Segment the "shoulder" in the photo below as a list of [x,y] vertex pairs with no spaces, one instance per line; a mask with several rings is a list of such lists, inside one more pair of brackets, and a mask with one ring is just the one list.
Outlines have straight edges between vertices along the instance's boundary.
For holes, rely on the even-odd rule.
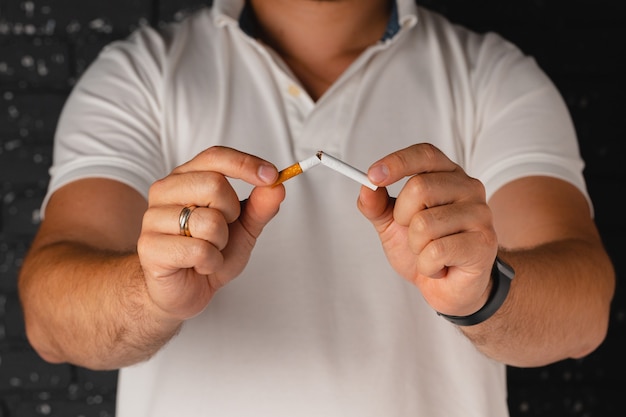
[[500,59],[504,57],[513,57],[520,58],[525,57],[520,48],[501,35],[492,31],[481,32],[458,23],[435,11],[419,6],[417,10],[418,19],[416,35],[426,41],[431,48],[436,49],[439,53],[453,57],[457,59],[462,58],[474,67],[480,61]]
[[192,45],[197,39],[209,36],[215,25],[211,16],[211,10],[205,7],[199,9],[177,21],[163,23],[159,26],[143,25],[131,32],[127,37],[111,42],[103,48],[98,57],[100,59],[127,59],[137,61],[166,61],[170,59],[174,59],[186,48]]

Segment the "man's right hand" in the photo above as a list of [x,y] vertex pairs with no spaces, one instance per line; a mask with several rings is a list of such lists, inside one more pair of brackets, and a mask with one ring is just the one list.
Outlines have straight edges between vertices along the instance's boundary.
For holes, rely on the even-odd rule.
[[[273,165],[259,158],[230,148],[213,147],[204,151],[188,162],[178,167],[167,177],[154,183],[149,192],[149,207],[144,216],[142,229],[138,244],[138,251],[150,296],[154,302],[169,318],[184,320],[199,314],[206,306],[217,290],[241,273],[248,260],[257,238],[266,224],[275,216],[285,195],[284,186],[266,187],[274,182],[278,174]],[[226,177],[240,179],[256,187],[243,205]],[[195,206],[188,219],[190,236],[181,235],[179,217],[183,209]]]

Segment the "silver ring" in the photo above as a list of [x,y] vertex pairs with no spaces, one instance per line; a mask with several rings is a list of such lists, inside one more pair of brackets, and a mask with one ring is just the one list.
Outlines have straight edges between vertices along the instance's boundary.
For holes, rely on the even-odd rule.
[[189,219],[192,212],[198,207],[191,205],[183,208],[180,213],[179,218],[179,225],[180,235],[190,237],[192,237],[191,233],[189,229]]

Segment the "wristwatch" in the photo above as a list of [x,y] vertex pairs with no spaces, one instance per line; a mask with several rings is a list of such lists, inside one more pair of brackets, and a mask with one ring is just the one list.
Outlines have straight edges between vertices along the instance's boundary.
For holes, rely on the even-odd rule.
[[486,303],[479,311],[467,316],[458,316],[448,315],[437,312],[438,315],[459,326],[472,326],[483,322],[492,316],[503,304],[509,292],[511,280],[515,277],[515,273],[512,267],[496,257],[491,273],[493,283],[490,294]]

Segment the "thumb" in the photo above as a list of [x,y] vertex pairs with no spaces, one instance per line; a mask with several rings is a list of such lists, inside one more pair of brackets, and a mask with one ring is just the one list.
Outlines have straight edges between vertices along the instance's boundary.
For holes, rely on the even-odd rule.
[[395,203],[395,199],[389,197],[386,187],[379,187],[375,192],[365,187],[361,187],[360,193],[358,199],[357,206],[360,211],[374,226],[376,230],[380,233],[386,230],[393,221],[393,211]]
[[240,274],[247,263],[258,238],[266,224],[277,214],[280,204],[284,199],[285,195],[284,185],[273,187],[256,187],[246,201],[242,203],[242,210],[238,219],[229,225],[229,242],[222,252],[225,260],[224,267],[220,272],[218,280],[222,285]]
[[247,234],[249,238],[256,240],[267,223],[278,213],[280,205],[285,197],[285,187],[281,185],[274,187],[257,187],[253,189],[248,199],[242,203],[242,210],[238,220],[241,230],[234,230],[235,233],[239,232]]

